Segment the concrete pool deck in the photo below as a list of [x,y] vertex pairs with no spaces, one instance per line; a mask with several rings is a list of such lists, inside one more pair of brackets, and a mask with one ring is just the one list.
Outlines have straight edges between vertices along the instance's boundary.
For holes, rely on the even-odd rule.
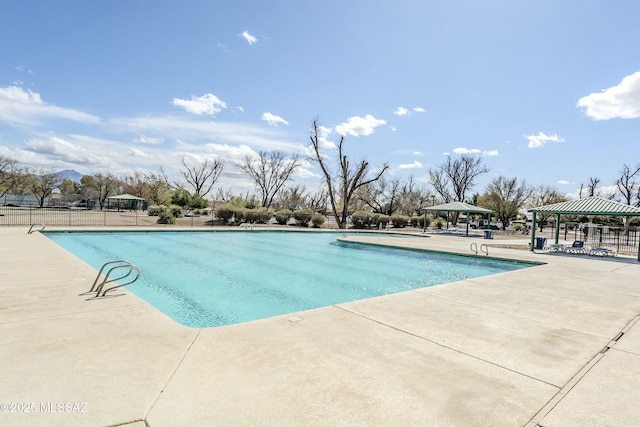
[[[225,327],[196,329],[181,326],[129,292],[120,297],[86,302],[79,294],[88,290],[98,272],[39,233],[27,234],[27,228],[0,228],[0,426],[175,426],[179,425],[314,426],[426,425],[469,426],[640,426],[640,265],[634,258],[555,254],[489,247],[490,256],[546,263],[536,267]],[[470,243],[495,245],[501,242],[453,236],[432,236],[428,238],[348,237],[358,241],[470,254]],[[527,239],[508,243],[527,245]]]

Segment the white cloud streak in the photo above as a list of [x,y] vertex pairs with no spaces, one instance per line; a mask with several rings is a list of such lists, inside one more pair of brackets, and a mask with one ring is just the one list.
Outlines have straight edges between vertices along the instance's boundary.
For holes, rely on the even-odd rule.
[[367,115],[363,117],[356,116],[348,118],[346,122],[335,127],[336,132],[341,135],[362,136],[366,136],[372,134],[377,126],[385,125],[387,121],[378,119],[371,115]]
[[628,76],[624,77],[618,85],[605,89],[598,93],[592,93],[578,100],[577,106],[583,109],[586,115],[595,120],[607,120],[615,118],[622,118],[627,119],[640,118],[640,70]]
[[175,98],[173,100],[173,105],[180,107],[190,113],[197,115],[202,115],[204,114],[214,116],[227,107],[226,103],[222,101],[216,96],[210,93],[208,93],[199,97],[192,96],[190,100]]
[[414,161],[413,163],[405,164],[400,164],[398,167],[401,169],[416,169],[421,168],[424,166],[418,161]]
[[266,121],[270,126],[274,126],[277,127],[279,123],[282,124],[287,125],[289,124],[286,120],[279,116],[273,115],[273,114],[269,112],[265,112],[262,116],[262,120]]
[[243,38],[249,45],[252,45],[258,42],[258,38],[252,35],[247,31],[243,31],[239,36]]
[[536,135],[524,135],[528,141],[528,148],[538,148],[550,142],[564,142],[564,139],[560,137],[556,134],[551,135],[547,135],[541,131]]
[[42,100],[40,94],[14,85],[15,86],[0,87],[0,122],[4,122],[12,125],[25,125],[34,126],[41,125],[43,120],[47,119],[76,121],[77,122],[89,124],[100,124],[100,119],[96,116],[72,109],[64,108],[48,104]]

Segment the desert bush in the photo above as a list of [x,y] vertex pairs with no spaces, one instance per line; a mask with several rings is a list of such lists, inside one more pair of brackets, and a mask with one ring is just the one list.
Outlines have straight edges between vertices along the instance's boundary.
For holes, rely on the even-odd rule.
[[291,218],[292,212],[291,210],[287,209],[283,209],[278,211],[275,213],[275,218],[278,224],[282,225],[286,225],[290,218]]
[[158,217],[157,223],[160,224],[175,224],[176,220],[175,216],[168,210],[167,211],[166,209],[159,212]]
[[378,227],[382,226],[383,228],[387,226],[387,225],[390,221],[390,217],[387,215],[379,214],[378,216],[374,218],[375,223],[374,223],[376,227]]
[[418,226],[422,228],[424,228],[429,227],[431,223],[431,220],[428,216],[426,219],[424,215],[418,217]]
[[351,219],[353,227],[359,229],[369,228],[372,223],[372,214],[368,212],[362,211],[356,211],[351,215]]
[[311,218],[311,222],[313,226],[313,227],[318,228],[322,226],[325,222],[325,216],[321,214],[317,213],[314,213]]
[[311,209],[299,209],[301,210],[296,210],[293,212],[293,216],[296,221],[297,225],[304,227],[307,227],[314,213]]
[[445,223],[443,219],[441,218],[437,218],[434,222],[433,224],[436,229],[442,229],[445,225]]
[[223,204],[216,206],[215,211],[216,218],[226,223],[228,223],[234,215],[236,209],[233,207],[227,204]]
[[246,212],[250,210],[243,208],[235,208],[234,211],[234,221],[237,225],[243,222],[246,222],[245,219]]
[[244,211],[244,221],[251,223],[260,223],[264,224],[268,223],[272,216],[272,213],[266,209],[248,209]]
[[391,216],[390,220],[393,226],[397,228],[402,228],[406,227],[409,219],[409,217],[402,215],[395,214]]
[[162,206],[149,206],[147,210],[148,216],[158,216],[160,212],[166,211],[166,207]]
[[170,214],[175,218],[180,218],[184,217],[184,213],[181,207],[177,206],[173,206],[169,208],[169,210]]

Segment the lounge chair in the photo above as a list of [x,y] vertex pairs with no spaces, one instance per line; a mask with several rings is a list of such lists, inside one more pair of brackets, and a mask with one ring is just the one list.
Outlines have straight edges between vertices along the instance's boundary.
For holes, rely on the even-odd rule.
[[586,246],[582,240],[575,240],[572,245],[565,248],[564,251],[565,253],[574,254],[586,254],[590,252],[591,248],[588,246]]
[[608,248],[600,247],[598,248],[594,248],[589,251],[589,255],[594,256],[599,256],[603,257],[610,256],[615,256],[616,254],[616,250],[611,248]]

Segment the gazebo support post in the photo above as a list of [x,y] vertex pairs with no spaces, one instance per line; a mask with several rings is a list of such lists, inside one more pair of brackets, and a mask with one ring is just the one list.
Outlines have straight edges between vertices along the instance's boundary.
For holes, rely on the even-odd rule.
[[423,233],[426,233],[426,221],[427,213],[426,209],[423,209]]
[[533,210],[532,223],[531,238],[530,249],[533,253],[534,249],[535,245],[534,246],[535,238],[535,233],[537,225],[536,222],[536,212],[534,211]]
[[560,223],[560,213],[556,214],[555,231],[555,244],[558,244],[559,242]]

